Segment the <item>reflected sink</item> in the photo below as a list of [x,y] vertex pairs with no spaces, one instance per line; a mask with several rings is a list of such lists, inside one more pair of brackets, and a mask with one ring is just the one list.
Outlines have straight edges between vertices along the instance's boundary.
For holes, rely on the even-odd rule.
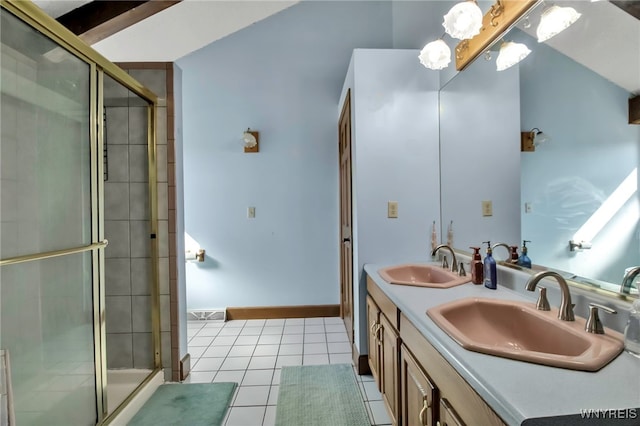
[[562,321],[557,318],[557,310],[538,311],[533,303],[479,298],[465,298],[437,306],[427,311],[428,316],[444,331],[465,349],[492,355],[524,361],[575,370],[598,371],[623,351],[623,342],[620,334],[605,327],[606,334],[600,335],[588,333],[584,330],[586,320],[577,317],[573,322]]
[[404,264],[383,268],[378,271],[381,277],[387,282],[391,284],[418,286],[434,288],[448,288],[466,283],[471,280],[471,276],[460,276],[441,267],[433,265],[411,264]]

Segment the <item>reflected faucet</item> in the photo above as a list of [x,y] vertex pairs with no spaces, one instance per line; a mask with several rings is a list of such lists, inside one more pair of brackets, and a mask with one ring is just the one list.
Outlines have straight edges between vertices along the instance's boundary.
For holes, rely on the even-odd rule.
[[452,248],[448,245],[444,244],[440,244],[432,250],[431,255],[432,257],[436,255],[437,251],[442,248],[448,249],[451,254],[452,258],[451,269],[452,272],[458,272],[458,266],[456,257],[454,252]]
[[624,275],[620,290],[620,294],[630,294],[630,290],[633,283],[636,277],[640,272],[640,265],[632,268]]
[[500,246],[504,247],[507,251],[509,255],[508,259],[507,261],[512,264],[518,264],[517,246],[509,246],[508,244],[504,243],[497,243],[492,246],[492,250],[495,254],[495,248]]
[[561,305],[559,309],[558,318],[564,321],[574,321],[575,319],[573,311],[573,306],[569,289],[567,282],[561,275],[554,271],[543,271],[532,276],[526,283],[526,290],[530,291],[534,291],[539,281],[546,277],[554,277],[557,281],[560,287],[562,294],[561,301]]

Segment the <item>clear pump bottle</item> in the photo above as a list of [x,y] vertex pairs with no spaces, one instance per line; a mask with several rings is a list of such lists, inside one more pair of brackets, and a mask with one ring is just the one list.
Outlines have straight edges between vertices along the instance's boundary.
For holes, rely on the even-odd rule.
[[635,300],[631,307],[629,319],[624,331],[624,338],[625,350],[632,355],[640,358],[640,300]]

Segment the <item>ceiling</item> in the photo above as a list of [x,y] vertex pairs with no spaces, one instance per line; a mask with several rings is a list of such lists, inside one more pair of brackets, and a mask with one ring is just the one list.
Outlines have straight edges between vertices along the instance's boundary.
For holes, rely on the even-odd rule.
[[[113,62],[174,61],[213,42],[294,5],[298,1],[270,0],[184,0],[116,33],[92,45],[95,49]],[[559,1],[559,5],[572,5],[584,15],[561,36],[555,37],[546,43],[632,93],[640,93],[640,20],[607,1]],[[37,4],[53,17],[58,17],[90,1],[87,0],[34,0]],[[535,33],[535,20],[533,26],[525,31]]]

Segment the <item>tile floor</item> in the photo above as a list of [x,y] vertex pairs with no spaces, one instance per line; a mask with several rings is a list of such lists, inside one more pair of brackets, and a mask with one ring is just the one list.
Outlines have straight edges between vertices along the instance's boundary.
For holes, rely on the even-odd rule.
[[[340,318],[307,318],[303,319],[236,320],[224,322],[216,321],[188,321],[188,347],[191,358],[192,372],[185,382],[195,383],[231,381],[239,384],[224,426],[269,426],[274,424],[281,366],[344,363],[351,363],[351,350],[344,325]],[[387,425],[391,423],[372,376],[356,376],[372,425]]]

